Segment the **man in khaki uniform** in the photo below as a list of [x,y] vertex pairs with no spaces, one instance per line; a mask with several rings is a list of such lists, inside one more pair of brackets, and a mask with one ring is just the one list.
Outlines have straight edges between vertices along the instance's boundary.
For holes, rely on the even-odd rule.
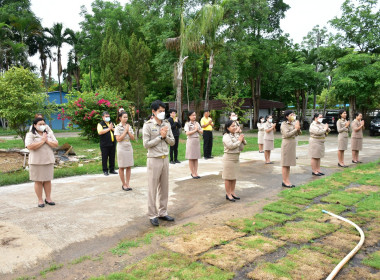
[[[148,187],[148,214],[151,224],[155,226],[159,225],[158,218],[168,221],[174,221],[174,218],[168,215],[167,210],[169,184],[168,186],[169,172],[169,165],[168,156],[169,152],[168,145],[172,146],[175,144],[175,140],[171,130],[170,123],[165,118],[165,105],[161,100],[156,100],[151,105],[153,118],[146,122],[143,127],[143,145],[148,151],[147,155]],[[156,203],[157,191],[158,189],[159,207],[157,212]]]

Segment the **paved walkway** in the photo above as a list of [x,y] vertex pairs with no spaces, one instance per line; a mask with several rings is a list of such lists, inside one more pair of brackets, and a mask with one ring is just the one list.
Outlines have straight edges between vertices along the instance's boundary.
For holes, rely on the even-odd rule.
[[[53,180],[53,198],[57,205],[38,208],[32,183],[0,187],[0,276],[22,268],[32,267],[42,260],[50,258],[58,252],[62,255],[66,252],[76,252],[80,256],[109,248],[122,238],[126,229],[132,228],[140,234],[151,227],[146,216],[147,208],[147,175],[145,167],[132,169],[131,185],[134,191],[130,192],[122,191],[119,177],[115,175],[107,177],[99,175],[78,176]],[[204,214],[218,206],[233,207],[231,203],[227,204],[224,195],[224,185],[221,177],[222,163],[221,156],[210,160],[200,159],[199,168],[202,179],[197,180],[191,179],[187,161],[180,164],[170,165],[170,187],[169,214],[175,216],[177,224],[195,214]],[[253,201],[259,198],[272,197],[281,190],[281,182],[280,149],[274,149],[271,158],[275,165],[264,165],[263,155],[256,152],[242,152],[240,169],[241,177],[237,184],[237,193],[242,197],[242,201]],[[291,169],[291,181],[297,185],[316,179],[311,176],[310,161],[307,153],[308,145],[297,147],[298,166]],[[321,162],[327,175],[340,170],[337,166],[337,135],[330,135],[326,144],[326,156]],[[360,158],[364,162],[369,162],[380,158],[380,139],[372,138],[365,138]],[[351,152],[349,149],[346,153],[346,163],[351,165]],[[305,135],[298,140],[308,140]],[[83,246],[83,244],[95,244],[95,246]]]

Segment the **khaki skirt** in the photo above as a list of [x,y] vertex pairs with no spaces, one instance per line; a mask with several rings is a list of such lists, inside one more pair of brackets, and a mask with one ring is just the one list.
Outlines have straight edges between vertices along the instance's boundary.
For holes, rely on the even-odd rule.
[[360,151],[362,150],[362,146],[363,140],[362,138],[351,138],[351,149],[354,151]]
[[133,150],[132,145],[128,142],[123,143],[119,142],[117,145],[117,151],[118,167],[120,168],[124,168],[134,166]]
[[324,139],[318,139],[310,137],[309,140],[309,156],[312,158],[317,158],[315,159],[323,158],[325,154],[325,150]]
[[343,135],[339,134],[338,139],[338,150],[342,151],[343,150],[347,150],[348,144],[348,137],[344,137]]
[[281,152],[281,166],[296,166],[296,146],[297,142],[295,138],[293,138],[288,139],[282,139]]
[[274,140],[270,140],[264,139],[264,151],[269,150],[273,150],[274,148]]
[[50,181],[53,179],[54,175],[54,165],[53,163],[51,164],[40,165],[34,164],[29,164],[29,171],[30,179],[31,181],[44,182]]
[[188,138],[186,144],[186,153],[185,155],[186,159],[200,159],[201,157],[200,141],[198,137],[196,138]]
[[258,144],[264,144],[264,136],[265,132],[263,131],[259,131],[258,134]]
[[239,153],[224,153],[223,160],[223,166],[222,179],[227,180],[236,180],[239,168]]

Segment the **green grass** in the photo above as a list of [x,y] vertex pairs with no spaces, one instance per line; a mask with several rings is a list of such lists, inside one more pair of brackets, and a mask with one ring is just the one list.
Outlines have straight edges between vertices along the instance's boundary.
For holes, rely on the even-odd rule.
[[380,207],[380,193],[374,193],[370,195],[369,196],[358,203],[357,204],[357,212],[371,211],[372,210],[377,211],[375,210],[379,211]]
[[281,264],[279,263],[266,263],[266,264],[263,269],[264,271],[269,273],[278,277],[283,277],[287,278],[292,279],[290,272],[295,268],[296,268],[296,263],[292,261],[285,259]]
[[83,256],[81,257],[80,257],[70,262],[70,264],[74,265],[77,264],[81,263],[87,260],[91,260],[93,259],[89,256]]
[[363,264],[377,269],[380,270],[380,251],[376,251],[378,252],[375,252],[366,258],[362,261]]
[[[90,174],[98,174],[102,173],[100,148],[98,143],[94,143],[82,137],[59,137],[60,134],[56,135],[60,145],[67,143],[72,146],[77,155],[83,155],[86,157],[82,160],[83,166],[78,166],[78,163],[73,163],[62,168],[55,168],[54,173],[54,178],[59,178],[71,176]],[[0,177],[0,186],[24,183],[29,181],[29,175],[27,171],[23,170],[4,174]],[[146,157],[147,151],[143,146],[142,141],[140,138],[137,142],[133,142],[134,158],[135,167],[142,166],[146,166]],[[5,140],[5,142],[0,142],[0,149],[20,148],[24,148],[24,144],[20,138],[15,140]],[[222,156],[224,152],[224,149],[222,141],[222,136],[214,136],[213,153],[214,156]],[[186,144],[186,135],[182,134],[181,133],[178,154],[178,158],[181,162],[185,160]],[[254,151],[258,150],[257,137],[247,136],[248,145],[246,145],[244,151]],[[281,139],[275,139],[275,147],[277,148],[281,147]],[[89,160],[94,158],[98,158],[95,162],[83,163],[83,160]],[[203,151],[203,141],[201,141],[201,151]]]
[[45,278],[47,273],[56,271],[57,270],[62,268],[63,266],[63,264],[52,264],[49,268],[45,269],[40,272],[40,275]]
[[350,206],[361,200],[365,195],[366,194],[353,193],[349,193],[341,191],[334,191],[334,192],[327,196],[322,198],[321,201],[325,202],[332,203],[342,204],[346,206]]
[[294,205],[290,202],[287,200],[279,200],[279,201],[268,204],[263,207],[264,210],[271,211],[279,213],[288,214],[292,214],[299,211],[300,209],[298,206]]
[[212,280],[225,280],[234,278],[234,273],[227,272],[215,267],[206,265],[196,262],[185,256],[177,253],[165,252],[160,253],[154,254],[148,257],[136,264],[127,267],[124,271],[96,278],[90,278],[90,280],[126,280],[149,279],[161,280],[168,279],[189,280],[187,279]]

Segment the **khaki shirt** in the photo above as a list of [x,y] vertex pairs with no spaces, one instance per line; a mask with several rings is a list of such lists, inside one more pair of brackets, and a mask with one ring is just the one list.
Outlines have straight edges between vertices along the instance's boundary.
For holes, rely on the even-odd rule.
[[345,119],[339,119],[337,122],[337,129],[338,133],[340,133],[344,138],[348,138],[348,133],[349,129],[350,128],[346,127],[347,120]]
[[265,131],[264,138],[266,140],[274,140],[274,130],[269,131],[271,132],[266,132],[265,130],[269,129],[272,128],[272,123],[268,122],[267,121],[264,125],[264,131]]
[[[186,122],[185,126],[184,127],[184,131],[187,132],[188,132],[196,130],[200,130],[201,128],[200,124],[197,122],[193,122],[189,121],[191,122]],[[200,133],[199,132],[188,135],[187,134],[187,138],[198,138],[200,137]]]
[[327,133],[331,131],[330,128],[325,129],[325,124],[321,123],[318,123],[316,122],[314,120],[310,126],[309,130],[310,134],[310,137],[318,139],[324,139]]
[[246,142],[245,140],[242,142],[238,140],[239,136],[238,134],[226,133],[223,136],[224,153],[240,153],[243,149],[246,144]]
[[[43,165],[55,163],[55,157],[53,151],[53,150],[48,144],[44,143],[41,147],[35,150],[29,150],[29,156],[28,163],[31,164]],[[25,143],[25,147],[35,143],[41,142],[42,138],[42,137],[37,131],[35,135],[31,132],[26,133]],[[48,141],[57,141],[53,133],[52,132],[47,134]]]
[[295,122],[292,122],[290,123],[286,121],[282,121],[280,129],[282,136],[283,139],[288,139],[290,138],[295,139],[295,137],[301,134],[302,134],[302,132],[295,129]]
[[[118,145],[125,146],[131,146],[130,139],[130,137],[128,133],[127,133],[124,137],[119,143],[118,141]],[[115,128],[114,134],[115,136],[119,136],[123,134],[125,129],[121,123],[119,123]],[[133,130],[131,126],[129,126],[129,134],[130,132],[133,136],[134,134]]]
[[351,135],[352,138],[363,138],[363,131],[364,127],[358,131],[355,131],[355,129],[359,128],[361,124],[360,123],[360,122],[355,119],[351,123],[352,134]]
[[[155,117],[154,119],[149,120],[144,124],[143,129],[143,146],[148,150],[147,157],[153,158],[158,157],[166,156],[169,154],[168,143],[171,147],[176,143],[172,132],[170,123],[166,120],[162,121],[161,125],[156,122]],[[163,126],[168,126],[168,130],[166,138],[163,140],[160,136],[160,131]]]
[[264,131],[265,125],[265,123],[258,122],[257,125],[259,133],[260,132],[266,132]]

